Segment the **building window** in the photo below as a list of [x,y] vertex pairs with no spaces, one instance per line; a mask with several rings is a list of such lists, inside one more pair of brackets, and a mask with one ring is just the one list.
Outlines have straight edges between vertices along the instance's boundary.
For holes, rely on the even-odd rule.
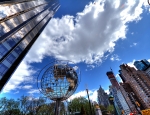
[[10,54],[6,59],[11,65],[15,60],[16,59],[14,55],[12,54]]
[[5,55],[8,50],[7,49],[3,44],[0,44],[0,54],[1,56]]
[[22,49],[18,46],[17,46],[14,51],[18,54],[20,54],[22,51]]
[[5,23],[9,29],[10,30],[14,28],[14,26],[10,20],[6,21]]
[[22,39],[20,33],[18,32],[20,31],[16,32],[13,36],[14,41],[18,42],[19,41]]
[[24,28],[23,28],[19,30],[19,33],[22,35],[20,36],[25,36],[27,33]]
[[4,35],[5,34],[4,29],[4,28],[1,24],[0,27],[0,36]]
[[16,17],[14,17],[14,18],[10,20],[14,23],[15,27],[19,25],[20,23]]
[[14,38],[10,38],[7,40],[7,44],[8,43],[10,47],[12,47],[17,43],[12,39]]
[[0,75],[3,76],[8,69],[8,67],[7,67],[3,64],[1,62],[0,67]]

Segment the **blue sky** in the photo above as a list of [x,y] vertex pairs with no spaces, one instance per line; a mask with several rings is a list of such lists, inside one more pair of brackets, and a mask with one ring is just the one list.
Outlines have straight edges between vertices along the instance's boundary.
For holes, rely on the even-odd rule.
[[[90,97],[91,99],[96,100],[97,93],[96,92],[100,85],[107,91],[110,83],[105,73],[112,68],[113,72],[117,76],[120,64],[126,63],[133,67],[134,60],[146,59],[150,61],[150,54],[148,49],[150,49],[150,42],[149,38],[150,34],[149,30],[150,24],[150,11],[146,1],[142,0],[106,0],[95,0],[97,1],[89,0],[60,0],[61,7],[57,12],[54,17],[49,23],[34,45],[7,84],[0,95],[0,97],[16,98],[24,95],[35,96],[39,96],[38,90],[36,86],[36,78],[40,69],[45,65],[55,59],[68,60],[72,61],[77,64],[81,71],[81,80],[79,85],[75,93],[72,97],[73,98],[77,96],[86,96],[85,89],[85,84],[87,84],[91,96]],[[120,79],[117,77],[118,81]]]

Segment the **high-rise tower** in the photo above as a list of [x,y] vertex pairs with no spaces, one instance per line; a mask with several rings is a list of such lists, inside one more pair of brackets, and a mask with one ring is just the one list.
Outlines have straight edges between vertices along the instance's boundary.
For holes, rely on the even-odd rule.
[[120,65],[122,77],[123,75],[125,79],[125,83],[128,83],[132,89],[134,93],[134,96],[135,94],[137,98],[138,96],[138,99],[142,105],[144,109],[150,108],[150,89],[149,91],[150,85],[150,80],[147,74],[143,71],[136,70],[136,69],[125,64],[121,65]]
[[120,89],[126,101],[129,106],[129,107],[133,113],[134,112],[139,113],[140,111],[138,110],[143,109],[143,107],[138,98],[137,95],[136,96],[134,92],[128,83],[120,83]]
[[99,105],[102,105],[106,107],[109,105],[109,99],[108,95],[100,85],[100,87],[98,91],[97,89],[98,97],[98,101]]
[[[130,113],[130,109],[124,97],[123,96],[122,92],[120,91],[120,87],[118,82],[117,82],[116,78],[113,73],[114,72],[110,71],[106,73],[108,77],[109,78],[112,85],[112,87],[110,87],[112,94],[114,98],[115,107],[119,115],[122,113],[120,112],[124,112],[125,114],[129,114]],[[118,111],[117,109],[118,107]]]
[[146,72],[149,76],[150,78],[150,62],[149,62],[145,59],[144,59],[140,61],[136,61],[135,60],[134,65],[138,70],[145,71],[145,74]]
[[119,85],[112,71],[110,71],[106,73],[113,87],[116,87],[114,88],[119,89]]
[[136,61],[135,60],[134,65],[138,70],[143,70],[143,71],[147,69],[150,65],[150,63],[145,59],[144,59],[140,61]]
[[60,5],[59,4],[58,0],[4,0],[6,1],[1,1],[0,4],[1,9],[5,9],[5,11],[1,11],[0,14],[0,91],[1,91],[3,87],[9,79],[12,74],[16,69],[20,63],[32,46],[37,39],[40,34],[58,9]]

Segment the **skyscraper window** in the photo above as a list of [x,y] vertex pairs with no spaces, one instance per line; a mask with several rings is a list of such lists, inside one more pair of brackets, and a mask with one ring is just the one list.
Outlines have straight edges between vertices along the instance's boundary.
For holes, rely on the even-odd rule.
[[3,76],[8,69],[8,67],[7,67],[3,64],[1,62],[0,67],[0,75]]
[[14,64],[13,63],[15,60],[15,56],[12,54],[10,54],[6,59],[10,64]]
[[7,48],[2,44],[0,44],[0,56],[4,56],[6,54],[7,50]]

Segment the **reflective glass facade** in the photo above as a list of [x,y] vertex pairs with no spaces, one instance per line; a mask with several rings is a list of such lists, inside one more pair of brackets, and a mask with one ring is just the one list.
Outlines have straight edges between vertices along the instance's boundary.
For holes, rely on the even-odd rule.
[[150,63],[145,59],[144,59],[140,61],[136,61],[135,60],[134,65],[138,70],[143,70],[143,71],[147,69],[150,65]]
[[3,87],[9,79],[12,74],[15,70],[34,43],[47,24],[53,16],[60,6],[58,1],[56,0],[35,0],[29,1],[25,2],[20,2],[8,4],[0,4],[1,9],[4,11],[0,11],[0,91],[1,91]]

